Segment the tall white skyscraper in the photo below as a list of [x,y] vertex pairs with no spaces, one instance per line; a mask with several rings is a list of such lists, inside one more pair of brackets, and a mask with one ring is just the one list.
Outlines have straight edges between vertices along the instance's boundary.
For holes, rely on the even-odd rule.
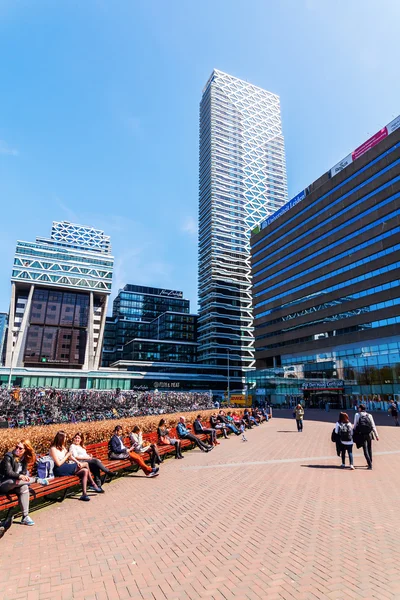
[[200,343],[199,362],[217,365],[227,365],[229,359],[230,375],[235,378],[242,376],[243,369],[254,365],[254,344],[251,285],[250,247],[249,242],[251,230],[263,220],[287,202],[287,186],[284,141],[282,133],[279,96],[217,70],[214,70],[204,88],[200,108],[199,205],[199,299],[200,309],[198,334]]

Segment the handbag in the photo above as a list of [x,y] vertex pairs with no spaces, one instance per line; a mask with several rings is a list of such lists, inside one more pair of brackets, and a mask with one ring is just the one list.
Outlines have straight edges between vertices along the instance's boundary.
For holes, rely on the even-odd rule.
[[337,428],[333,428],[333,430],[331,436],[331,440],[334,444],[335,443],[338,441],[339,437],[335,430]]
[[160,444],[165,445],[171,445],[170,438],[166,436],[161,436],[159,442],[160,440]]

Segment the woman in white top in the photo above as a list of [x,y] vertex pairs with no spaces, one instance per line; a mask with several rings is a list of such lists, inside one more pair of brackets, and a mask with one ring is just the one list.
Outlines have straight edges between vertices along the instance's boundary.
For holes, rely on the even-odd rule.
[[335,427],[335,432],[340,440],[341,452],[341,457],[342,461],[341,468],[345,468],[345,456],[347,451],[349,458],[350,465],[350,469],[354,470],[352,448],[353,450],[353,429],[351,424],[347,413],[341,412],[338,420]]
[[84,434],[78,431],[73,438],[69,450],[72,456],[78,460],[82,460],[89,465],[90,470],[93,474],[96,485],[101,488],[102,484],[101,477],[101,471],[110,476],[110,478],[115,474],[105,466],[98,458],[94,458],[92,455],[88,454],[84,445]]
[[136,454],[141,454],[146,452],[150,455],[150,459],[151,467],[154,468],[156,463],[159,465],[162,461],[161,457],[158,451],[157,445],[153,443],[147,444],[143,441],[143,437],[142,432],[139,426],[135,426],[132,432],[129,436],[132,444],[133,450]]
[[58,431],[51,446],[49,453],[54,462],[54,475],[57,477],[75,475],[81,479],[82,487],[82,495],[79,500],[86,501],[90,501],[90,498],[87,494],[87,485],[88,479],[91,484],[96,492],[100,493],[103,491],[95,485],[89,470],[88,464],[80,461],[72,456],[71,452],[68,451],[65,444],[67,436],[64,431]]

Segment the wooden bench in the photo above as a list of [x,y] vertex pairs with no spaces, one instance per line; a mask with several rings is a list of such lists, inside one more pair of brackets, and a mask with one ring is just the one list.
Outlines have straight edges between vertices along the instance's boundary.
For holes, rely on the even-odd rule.
[[[55,500],[62,501],[66,498],[68,491],[80,485],[80,479],[76,476],[65,476],[52,478],[49,482],[49,485],[45,486],[36,483],[29,485],[31,501],[53,495],[56,496]],[[99,443],[89,444],[86,447],[87,452],[96,458],[100,459],[107,468],[114,472],[118,472],[128,469],[136,471],[140,468],[136,465],[131,463],[130,459],[108,459],[108,442],[104,441]],[[12,508],[18,506],[18,498],[16,494],[11,493],[7,496],[0,495],[0,513],[7,511],[7,517]],[[171,445],[158,445],[159,455],[164,456],[175,453],[175,447]],[[158,437],[156,432],[143,435],[143,439],[150,443],[158,443]],[[183,439],[181,443],[182,448],[190,449],[194,444],[192,441]],[[148,453],[140,454],[146,463],[150,458]],[[178,437],[175,429],[170,429],[170,437]],[[123,441],[127,447],[130,447],[130,441],[128,437]],[[205,441],[208,436],[204,434],[196,436]],[[36,464],[32,470],[31,476],[36,476]]]

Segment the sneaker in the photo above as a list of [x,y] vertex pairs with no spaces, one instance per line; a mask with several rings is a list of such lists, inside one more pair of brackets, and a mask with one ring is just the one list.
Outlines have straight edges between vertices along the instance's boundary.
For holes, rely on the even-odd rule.
[[159,475],[159,472],[157,471],[152,470],[149,474],[146,475],[146,477],[151,478]]
[[350,465],[350,469],[353,470],[356,468],[352,465]]
[[48,479],[44,478],[36,478],[36,483],[41,484],[39,485],[45,486],[49,485],[49,483]]
[[159,471],[159,467],[154,467],[152,470],[153,472],[158,473]]
[[90,497],[86,494],[87,495],[83,494],[79,499],[80,501],[84,501],[86,502],[90,501]]
[[21,520],[21,524],[29,526],[33,526],[35,524],[33,520],[28,516],[26,516]]
[[341,468],[345,468],[345,464],[341,464]]
[[90,489],[97,493],[105,493],[101,486],[90,486]]

